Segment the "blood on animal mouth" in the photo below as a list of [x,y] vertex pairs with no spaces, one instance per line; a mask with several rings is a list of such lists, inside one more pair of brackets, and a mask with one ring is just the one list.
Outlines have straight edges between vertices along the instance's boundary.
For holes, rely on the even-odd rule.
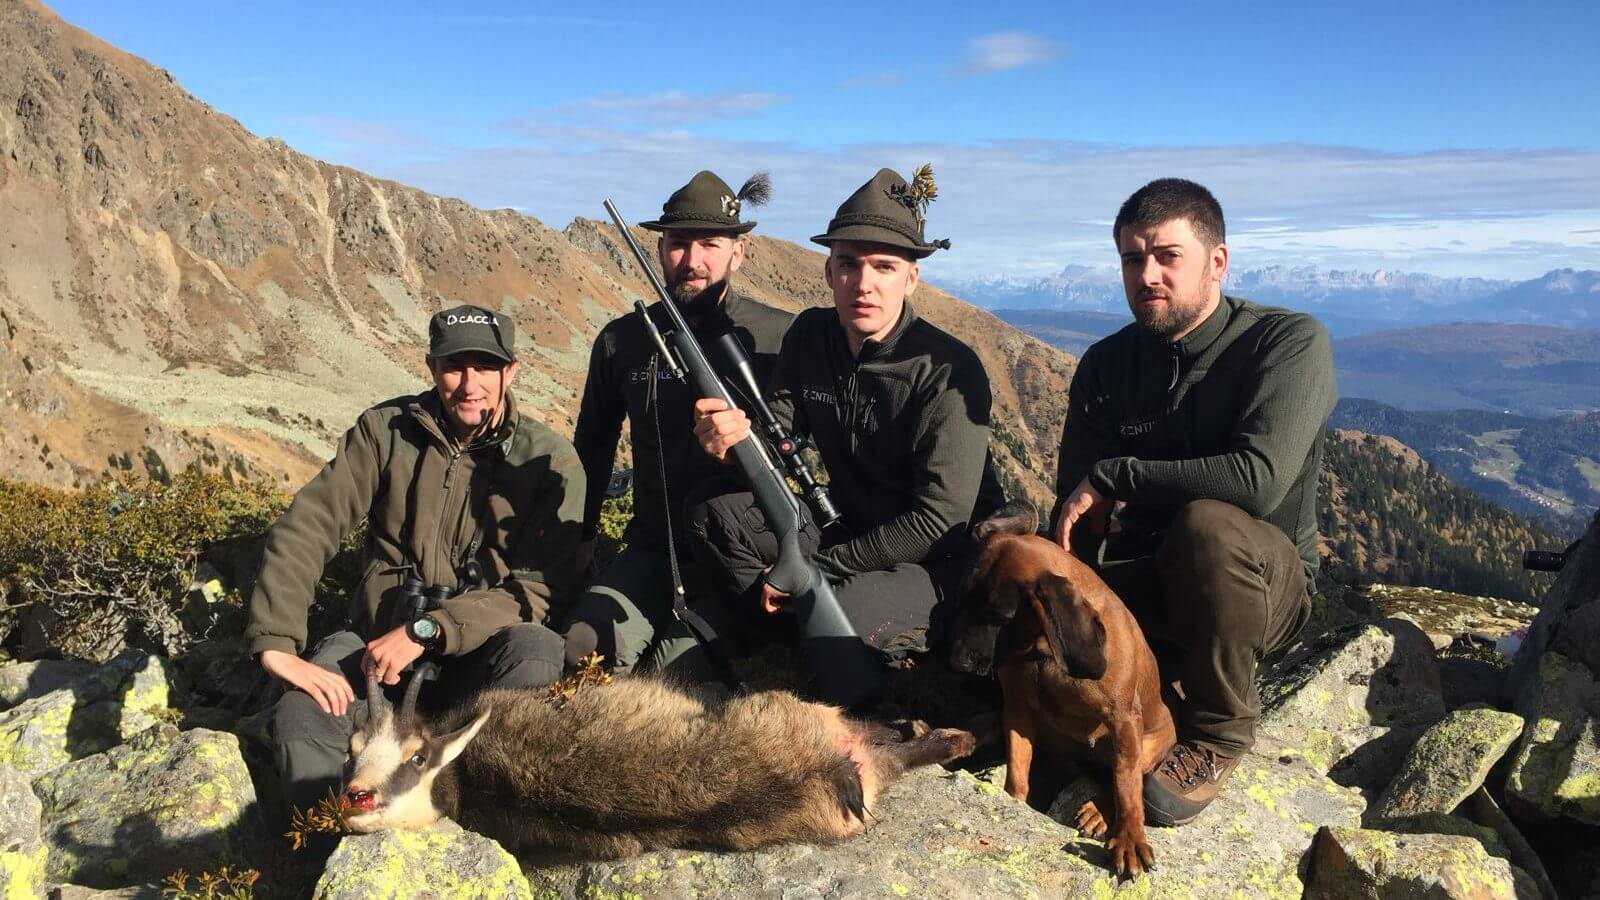
[[372,791],[358,790],[348,790],[345,796],[346,805],[352,810],[360,812],[372,812],[376,806],[376,796]]

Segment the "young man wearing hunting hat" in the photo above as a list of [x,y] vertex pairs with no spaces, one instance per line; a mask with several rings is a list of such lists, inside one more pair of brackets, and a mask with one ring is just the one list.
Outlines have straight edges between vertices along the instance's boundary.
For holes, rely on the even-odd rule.
[[[672,377],[638,315],[629,312],[604,326],[594,343],[573,440],[589,477],[579,567],[589,568],[605,490],[610,480],[624,417],[629,423],[633,460],[633,516],[621,537],[626,546],[577,600],[566,623],[568,662],[597,649],[619,673],[632,669],[673,617],[675,580],[697,587],[700,577],[684,549],[684,497],[725,473],[700,451],[693,434],[693,387]],[[730,283],[746,257],[746,235],[757,223],[740,218],[745,209],[765,202],[770,189],[765,173],[751,177],[737,193],[713,172],[701,171],[668,198],[658,219],[639,224],[660,234],[657,246],[665,283],[702,345],[708,346],[720,335],[732,333],[750,356],[758,379],[765,381],[792,315],[741,295]],[[669,326],[657,303],[649,308],[660,328]]]
[[[398,685],[401,673],[425,654],[439,663],[439,678],[421,695],[425,706],[449,703],[487,686],[536,688],[561,676],[562,638],[544,624],[573,589],[586,479],[571,443],[517,408],[510,386],[518,370],[511,319],[477,306],[458,306],[431,317],[427,361],[434,387],[421,393],[389,400],[365,411],[338,444],[333,459],[302,489],[267,536],[261,573],[251,599],[246,639],[265,670],[290,689],[279,702],[273,720],[274,745],[287,799],[298,808],[308,808],[338,784],[348,752],[357,689],[370,671],[385,685]],[[309,609],[323,566],[364,519],[368,526],[363,574],[352,599],[350,629],[329,635],[304,659]],[[404,597],[406,583],[430,590],[434,602],[416,616]]]
[[[1316,499],[1323,429],[1337,399],[1329,335],[1313,317],[1222,294],[1229,261],[1222,209],[1210,192],[1194,182],[1167,178],[1143,186],[1123,204],[1112,226],[1134,323],[1088,348],[1073,377],[1059,456],[1054,533],[1063,545],[1094,565],[1136,616],[1158,655],[1166,681],[1181,680],[1183,696],[1175,705],[1179,741],[1143,780],[1148,818],[1161,825],[1189,822],[1214,799],[1241,756],[1252,746],[1260,706],[1255,679],[1258,659],[1291,641],[1310,615],[1309,588],[1318,565]],[[1107,532],[1114,503],[1117,528]]]
[[[801,534],[861,639],[880,650],[901,634],[929,625],[938,603],[952,596],[959,580],[969,524],[1001,506],[1004,499],[989,456],[991,391],[985,369],[971,348],[918,316],[910,301],[920,277],[919,261],[949,242],[925,240],[923,215],[936,192],[931,169],[925,166],[910,181],[884,168],[840,205],[826,232],[812,239],[830,250],[823,271],[834,300],[833,309],[808,309],[798,315],[783,342],[769,392],[773,411],[787,428],[812,440],[828,473],[831,496],[843,519],[821,534],[809,523]],[[752,496],[747,491],[713,498],[690,510],[690,546],[705,570],[719,578],[721,609],[706,611],[723,622],[722,628],[749,637],[782,635],[788,599],[765,582],[764,573],[777,557],[776,541],[754,512]],[[696,404],[696,434],[705,453],[719,460],[751,431],[746,413],[708,398]],[[684,653],[664,666],[693,677],[707,671],[703,651],[682,644]]]

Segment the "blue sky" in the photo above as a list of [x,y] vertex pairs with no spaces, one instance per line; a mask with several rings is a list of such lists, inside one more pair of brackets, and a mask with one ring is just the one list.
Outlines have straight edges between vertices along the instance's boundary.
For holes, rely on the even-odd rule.
[[931,160],[942,194],[930,214],[930,236],[952,237],[956,248],[929,261],[930,276],[1047,275],[1067,265],[1112,263],[1108,224],[1122,198],[1149,178],[1182,174],[1212,186],[1228,213],[1235,265],[1297,264],[1523,278],[1560,266],[1600,269],[1600,78],[1600,4],[1443,2],[1306,4],[920,3],[876,15],[868,4],[676,4],[408,3],[72,2],[54,4],[65,20],[171,71],[188,90],[261,135],[281,137],[302,152],[490,207],[513,206],[559,228],[576,215],[600,217],[599,199],[612,195],[635,220],[645,218],[698,167],[714,168],[732,183],[761,168],[774,173],[774,202],[759,214],[765,232],[800,241],[822,229],[836,204],[882,164],[904,170]]

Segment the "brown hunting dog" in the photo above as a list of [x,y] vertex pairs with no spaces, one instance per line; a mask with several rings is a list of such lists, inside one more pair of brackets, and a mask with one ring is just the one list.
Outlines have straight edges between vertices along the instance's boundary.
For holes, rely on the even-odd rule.
[[[1145,837],[1142,779],[1176,741],[1173,719],[1163,699],[1157,663],[1135,618],[1092,568],[1036,533],[1039,514],[1027,501],[1014,501],[972,529],[980,551],[954,623],[951,662],[954,669],[982,674],[996,668],[1003,695],[1002,719],[1008,741],[1006,792],[1025,802],[1035,744],[1047,753],[1080,756],[1089,752],[1112,765],[1115,826],[1107,846],[1118,874],[1137,874],[1152,866],[1154,854]],[[1090,800],[1077,811],[1077,828],[1097,838],[1108,831],[1103,805]]]

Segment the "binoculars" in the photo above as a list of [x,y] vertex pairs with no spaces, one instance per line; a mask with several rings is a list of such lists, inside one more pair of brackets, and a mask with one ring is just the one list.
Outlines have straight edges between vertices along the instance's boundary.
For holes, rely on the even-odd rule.
[[400,594],[393,609],[391,627],[400,627],[419,618],[429,611],[440,607],[443,601],[453,595],[452,589],[443,585],[428,585],[414,576],[408,576],[402,584]]

